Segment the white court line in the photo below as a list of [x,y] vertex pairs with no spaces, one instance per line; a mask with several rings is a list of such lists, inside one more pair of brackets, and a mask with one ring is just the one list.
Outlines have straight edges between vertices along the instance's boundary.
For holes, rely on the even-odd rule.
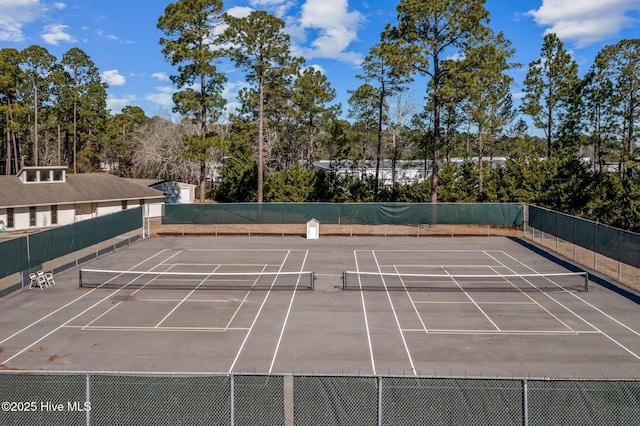
[[371,251],[371,252],[376,263],[378,271],[387,295],[387,297],[391,306],[393,314],[405,348],[410,364],[412,373],[417,376],[417,372],[411,356],[411,354],[399,321],[397,314],[384,278],[374,250]]
[[[251,325],[248,330],[228,371],[230,373],[232,373],[234,368],[247,341],[268,299],[271,292],[270,288],[266,293],[266,294],[253,320]],[[282,272],[285,263],[291,252],[291,250],[287,251],[280,268],[278,272]],[[277,279],[277,275],[273,279],[272,286]]]
[[156,324],[155,328],[157,328],[177,310],[190,296],[194,294],[197,289],[214,273],[221,267],[218,264],[208,275],[193,289],[178,303],[176,305],[171,311]]
[[[235,319],[239,312],[246,302],[251,292],[249,289],[247,292],[246,290],[244,297],[240,300],[236,309],[227,323],[226,328],[226,329],[230,329],[230,325]],[[255,286],[260,278],[259,274],[255,280],[253,284],[253,286]],[[266,269],[266,265],[261,265],[263,266],[262,273]],[[238,301],[236,298],[234,301]]]
[[235,249],[229,249],[199,248],[194,248],[192,249],[186,249],[183,251],[210,251],[233,252],[271,252],[275,253],[280,252],[284,252],[288,253],[293,252],[301,252],[306,251],[301,249],[296,250],[278,249],[247,249],[243,248]]
[[413,308],[415,313],[417,316],[422,326],[425,333],[429,333],[425,323],[424,322],[422,317],[417,308],[416,304],[413,299],[409,290],[406,286],[404,280],[400,274],[398,268],[394,265],[395,270],[398,275],[398,277],[401,282]]
[[459,283],[448,271],[446,268],[443,268],[444,271],[449,277],[458,287],[473,304],[485,317],[495,328],[498,332],[500,329],[490,317],[475,301],[469,294]]
[[[467,330],[463,329],[431,329],[429,334],[467,334],[472,335],[476,334],[481,335],[486,334],[497,335],[532,335],[555,336],[573,336],[581,334],[600,334],[602,333],[592,330],[584,331],[552,330],[487,330],[471,329]],[[420,329],[404,329],[405,332],[424,332]]]
[[[454,253],[458,252],[465,253],[476,253],[495,252],[499,253],[503,250],[495,249],[490,250],[472,249],[424,249],[420,250],[412,249],[377,249],[376,252],[392,252],[415,253]],[[367,250],[357,250],[360,251],[369,251]]]
[[[640,360],[640,356],[632,351],[588,321],[554,298],[547,292],[540,292],[559,305],[592,328],[597,331],[637,359]],[[638,332],[634,330],[612,317],[574,293],[568,291],[565,293],[571,295],[598,312],[635,334],[640,336]],[[532,271],[537,272],[534,269],[507,253],[503,251],[502,254],[512,259],[528,269]],[[527,280],[526,280],[532,287],[538,288]],[[551,282],[555,284],[553,281],[549,280]],[[512,271],[514,270],[508,268]]]
[[[360,289],[361,301],[363,310],[365,326],[366,330],[368,345],[369,347],[370,359],[374,376],[376,373],[375,361],[373,352],[371,336],[368,320],[367,310],[365,303],[364,293],[362,290],[361,274],[358,274],[358,280]],[[354,250],[354,257],[355,261],[356,271],[359,272],[359,265],[357,255],[358,250]]]
[[[298,276],[296,283],[287,311],[281,331],[278,339],[272,360],[270,365],[268,374],[271,374],[275,363],[276,358],[281,342],[290,313],[292,308],[298,285],[300,280],[300,276]],[[308,254],[308,249],[306,252],[299,272],[301,273],[304,269],[304,265],[305,265]]]
[[[223,303],[238,302],[238,299],[192,299],[185,302],[192,303]],[[183,299],[176,299],[178,298],[173,299],[165,298],[167,299],[156,298],[158,299],[150,298],[142,298],[134,300],[137,302],[155,302],[172,303],[176,303],[181,301]]]
[[[483,301],[481,302],[477,302],[477,304],[482,305],[535,305],[539,303],[535,302],[512,302],[490,301]],[[445,304],[443,305],[450,304],[462,304],[462,305],[466,304],[470,305],[474,303],[470,301],[430,301],[424,300],[426,301],[415,301],[414,304]]]
[[518,287],[509,279],[505,277],[505,279],[511,286],[520,291],[520,293],[530,300],[549,315],[569,330],[573,332],[574,330],[567,324],[563,321],[541,304],[528,294]]
[[[0,344],[2,344],[35,325],[76,302],[87,296],[93,292],[97,290],[97,288],[94,288],[75,299],[71,301],[66,304],[34,322],[1,341],[0,340]],[[138,264],[131,267],[130,269],[132,269],[160,254],[168,250],[165,249],[144,260]]]
[[249,328],[243,327],[226,328],[220,327],[190,327],[186,326],[178,327],[167,327],[139,326],[88,326],[90,327],[82,326],[65,326],[62,328],[76,329],[80,329],[84,331],[150,331],[154,332],[161,331],[208,331],[223,332],[231,330],[238,330],[245,331]]
[[[91,306],[54,329],[26,347],[0,364],[6,364],[38,343],[62,328],[66,326],[71,322],[105,301],[126,287],[123,287],[111,293]],[[29,326],[11,336],[10,338],[23,331],[53,314],[68,306],[83,297],[84,295],[67,304],[57,310],[35,322]],[[133,266],[130,270],[140,265],[167,250],[163,250]],[[170,259],[178,254],[180,252],[177,252],[165,260]],[[87,295],[101,287],[98,287],[86,293]],[[162,264],[162,262],[158,265],[154,266],[154,268]],[[6,338],[3,342],[7,340]]]
[[475,268],[479,269],[484,268],[496,268],[503,267],[502,265],[498,265],[478,264],[474,265],[470,264],[453,264],[449,265],[445,264],[428,264],[424,263],[420,264],[395,264],[382,264],[379,266],[389,268],[394,267],[407,268],[426,269],[430,269],[453,268],[470,269]]
[[[119,301],[114,304],[108,309],[85,325],[84,327],[90,327],[94,323],[104,317],[112,311],[116,309],[123,301]],[[159,276],[156,276],[139,288],[132,293],[132,295],[135,295],[152,282],[156,280]],[[128,283],[124,287],[128,286],[130,284],[139,279],[139,276],[134,278]],[[171,264],[160,263],[163,265],[167,265],[171,270]],[[181,251],[181,250],[176,253],[177,256]],[[161,265],[155,265],[154,270],[157,266]],[[111,281],[110,279],[107,283]]]

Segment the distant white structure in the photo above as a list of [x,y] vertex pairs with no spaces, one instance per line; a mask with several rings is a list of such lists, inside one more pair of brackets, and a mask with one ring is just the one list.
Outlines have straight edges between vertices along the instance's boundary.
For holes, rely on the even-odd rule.
[[[364,161],[342,160],[331,161],[329,160],[321,160],[314,163],[314,170],[319,171],[333,172],[341,176],[351,176],[355,178],[375,178],[376,168],[376,161],[370,160]],[[419,183],[430,177],[432,168],[432,161],[428,160],[397,160],[395,167],[395,183],[402,185]],[[392,160],[383,160],[380,162],[379,175],[379,181],[384,186],[391,186],[393,181]],[[503,167],[506,163],[506,157],[483,157],[483,163],[495,165]],[[478,163],[478,157],[466,158],[453,158],[449,161],[454,164],[460,165],[466,162],[471,162]],[[441,165],[446,162],[442,160]]]
[[165,194],[165,203],[170,204],[189,204],[195,202],[195,195],[196,185],[180,182],[168,180],[138,179],[128,179],[139,184],[161,191]]

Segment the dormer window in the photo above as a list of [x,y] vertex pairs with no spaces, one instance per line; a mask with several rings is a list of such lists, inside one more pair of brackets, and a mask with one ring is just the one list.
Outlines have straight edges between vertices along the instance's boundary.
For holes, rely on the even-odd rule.
[[30,166],[28,167],[24,167],[18,174],[18,176],[23,183],[53,182],[65,182],[66,178],[66,166]]

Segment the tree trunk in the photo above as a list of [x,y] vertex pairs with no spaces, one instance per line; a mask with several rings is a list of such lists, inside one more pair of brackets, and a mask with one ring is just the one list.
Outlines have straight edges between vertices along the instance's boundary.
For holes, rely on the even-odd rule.
[[261,77],[259,85],[259,105],[258,128],[258,164],[257,203],[263,203],[263,183],[264,185],[263,168],[264,157],[263,150],[264,126],[264,82]]
[[37,85],[34,90],[34,158],[34,165],[37,166],[38,164],[38,96]]
[[199,199],[200,203],[204,203],[206,198],[205,194],[206,190],[206,161],[201,161],[200,168],[200,172],[199,193]]
[[6,151],[5,168],[5,172],[6,176],[11,175],[11,134],[9,126],[7,126],[6,133],[6,145],[7,143]]

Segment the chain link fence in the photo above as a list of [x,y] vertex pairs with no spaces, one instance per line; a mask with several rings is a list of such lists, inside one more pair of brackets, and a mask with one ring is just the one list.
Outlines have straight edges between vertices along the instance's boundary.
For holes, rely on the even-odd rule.
[[46,372],[3,371],[0,375],[0,425],[150,425],[395,425],[577,425],[621,425],[640,424],[640,380],[558,380],[536,379],[435,378],[370,376],[272,375],[236,374],[68,373]]
[[569,259],[635,290],[640,290],[638,279],[640,272],[640,234],[618,229],[599,223],[534,206],[528,206],[525,213],[524,237]]

